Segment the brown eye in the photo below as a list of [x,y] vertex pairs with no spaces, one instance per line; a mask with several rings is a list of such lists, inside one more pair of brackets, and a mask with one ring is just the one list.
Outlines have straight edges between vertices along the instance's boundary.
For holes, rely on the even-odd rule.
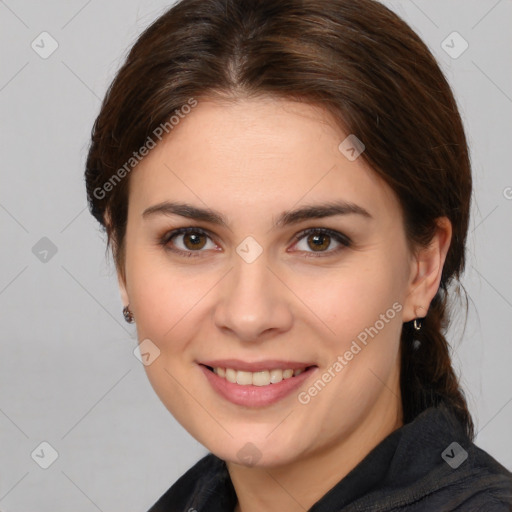
[[[161,238],[159,242],[165,249],[183,256],[200,256],[205,247],[214,249],[216,246],[211,240],[210,235],[204,231],[198,228],[192,228],[181,228],[168,232]],[[208,240],[210,239],[211,247],[207,247]]]
[[313,234],[308,236],[307,240],[310,248],[312,248],[314,251],[327,249],[330,244],[330,236],[323,233],[319,233],[317,234]]
[[200,233],[187,233],[183,235],[183,242],[187,249],[193,250],[198,249],[202,249],[206,244],[205,240],[206,236]]
[[[298,249],[305,253],[305,257],[312,256],[328,256],[337,253],[345,248],[350,247],[352,243],[350,239],[344,235],[336,231],[325,228],[311,228],[300,233],[295,238],[299,241],[296,245]],[[333,242],[339,246],[331,250],[327,250],[333,243]],[[300,248],[303,238],[305,243]]]

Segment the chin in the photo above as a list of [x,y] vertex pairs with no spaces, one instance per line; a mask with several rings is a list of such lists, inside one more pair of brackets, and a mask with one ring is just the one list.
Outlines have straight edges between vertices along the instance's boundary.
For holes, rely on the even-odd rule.
[[206,448],[222,460],[239,465],[249,467],[269,468],[289,464],[301,456],[301,452],[296,445],[291,439],[287,442],[277,438],[274,440],[265,439],[267,433],[259,439],[248,435],[237,437],[236,436],[227,443],[219,443],[205,444]]

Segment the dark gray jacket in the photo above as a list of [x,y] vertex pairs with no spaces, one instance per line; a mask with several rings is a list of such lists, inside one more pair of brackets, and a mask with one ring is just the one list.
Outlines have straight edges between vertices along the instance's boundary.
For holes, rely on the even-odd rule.
[[[380,512],[395,511],[430,512],[512,512],[512,474],[488,454],[469,441],[460,423],[447,408],[441,406],[426,410],[409,423],[394,431],[377,446],[351,471],[310,508],[308,512]],[[233,512],[237,498],[224,461],[210,453],[199,461],[178,480],[147,512]]]

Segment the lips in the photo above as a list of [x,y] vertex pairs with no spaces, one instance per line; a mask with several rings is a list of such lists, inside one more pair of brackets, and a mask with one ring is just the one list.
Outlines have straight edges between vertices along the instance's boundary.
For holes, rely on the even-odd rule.
[[[296,392],[307,380],[313,379],[318,370],[318,366],[310,363],[280,360],[268,360],[251,363],[232,359],[207,361],[197,364],[213,390],[225,399],[236,405],[254,408],[269,406]],[[288,377],[268,382],[267,372],[286,369]],[[259,371],[258,382],[250,384],[246,379],[252,371],[253,376]],[[234,372],[236,376],[236,382],[229,382],[227,372]],[[219,368],[226,369],[226,375],[220,376],[217,372]]]

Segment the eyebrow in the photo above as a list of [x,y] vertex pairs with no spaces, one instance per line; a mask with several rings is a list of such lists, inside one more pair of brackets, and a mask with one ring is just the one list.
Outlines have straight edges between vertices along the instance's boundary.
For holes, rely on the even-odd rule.
[[[279,228],[296,224],[309,219],[316,219],[340,215],[356,214],[368,219],[373,219],[372,215],[364,208],[354,203],[345,201],[335,201],[326,203],[309,205],[301,207],[297,209],[282,212],[278,218],[273,224],[273,228]],[[226,219],[221,213],[211,209],[198,207],[190,204],[184,203],[164,201],[148,208],[141,214],[144,218],[156,215],[162,215],[169,216],[176,215],[195,220],[206,222],[224,227],[229,229],[228,223]]]

